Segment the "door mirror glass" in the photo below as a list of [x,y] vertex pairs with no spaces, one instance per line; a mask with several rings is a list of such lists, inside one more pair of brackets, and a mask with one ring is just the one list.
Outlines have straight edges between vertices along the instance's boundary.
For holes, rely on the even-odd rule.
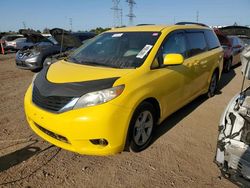
[[184,59],[182,55],[180,54],[167,54],[164,58],[164,63],[162,64],[167,65],[179,65],[183,63]]

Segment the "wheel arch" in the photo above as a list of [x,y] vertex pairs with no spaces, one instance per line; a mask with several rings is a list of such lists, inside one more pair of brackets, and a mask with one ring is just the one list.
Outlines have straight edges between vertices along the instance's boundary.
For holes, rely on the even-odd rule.
[[161,107],[159,101],[154,97],[146,97],[143,99],[138,101],[138,102],[133,109],[131,115],[128,126],[127,132],[126,136],[127,135],[125,139],[124,151],[129,151],[130,137],[131,136],[130,133],[131,132],[130,129],[130,124],[132,119],[135,112],[139,105],[140,106],[143,102],[147,102],[153,105],[153,106],[156,111],[156,122],[157,124],[161,116]]

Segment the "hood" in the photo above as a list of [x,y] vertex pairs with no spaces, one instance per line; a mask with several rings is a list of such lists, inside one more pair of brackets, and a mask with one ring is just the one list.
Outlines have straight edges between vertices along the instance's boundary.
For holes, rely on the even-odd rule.
[[82,43],[80,39],[75,36],[70,32],[59,28],[55,28],[50,30],[50,33],[59,44],[66,48],[76,48],[82,45]]
[[118,69],[105,67],[89,66],[66,62],[66,61],[62,60],[55,63],[50,66],[49,69],[47,73],[47,80],[54,83],[61,83],[78,82],[95,80],[104,79],[108,78],[121,77],[131,72],[135,71],[135,69]]
[[250,28],[243,26],[229,26],[225,27],[219,29],[222,31],[227,35],[244,35],[250,37]]
[[52,43],[52,42],[41,34],[37,32],[32,30],[23,29],[19,30],[19,33],[23,35],[25,35],[23,36],[34,43],[44,42],[48,42]]

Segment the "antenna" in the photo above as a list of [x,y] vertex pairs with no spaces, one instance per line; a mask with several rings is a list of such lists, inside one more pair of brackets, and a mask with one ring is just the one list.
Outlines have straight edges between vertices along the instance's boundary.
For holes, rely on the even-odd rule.
[[117,27],[122,26],[122,9],[120,8],[119,7],[120,0],[112,0],[113,4],[113,7],[111,8],[113,11],[113,15],[114,13],[113,18],[113,23],[114,21],[113,26],[113,27]]
[[129,25],[133,25],[133,18],[135,18],[136,17],[134,13],[133,12],[134,5],[136,4],[134,0],[126,0],[127,4],[128,2],[129,10],[129,14],[127,15],[129,18]]

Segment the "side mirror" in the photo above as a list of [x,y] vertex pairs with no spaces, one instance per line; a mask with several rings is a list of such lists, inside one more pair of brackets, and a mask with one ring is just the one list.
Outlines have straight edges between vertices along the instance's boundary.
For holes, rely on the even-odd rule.
[[164,57],[164,61],[163,64],[166,65],[181,65],[184,61],[184,57],[180,54],[168,54]]

